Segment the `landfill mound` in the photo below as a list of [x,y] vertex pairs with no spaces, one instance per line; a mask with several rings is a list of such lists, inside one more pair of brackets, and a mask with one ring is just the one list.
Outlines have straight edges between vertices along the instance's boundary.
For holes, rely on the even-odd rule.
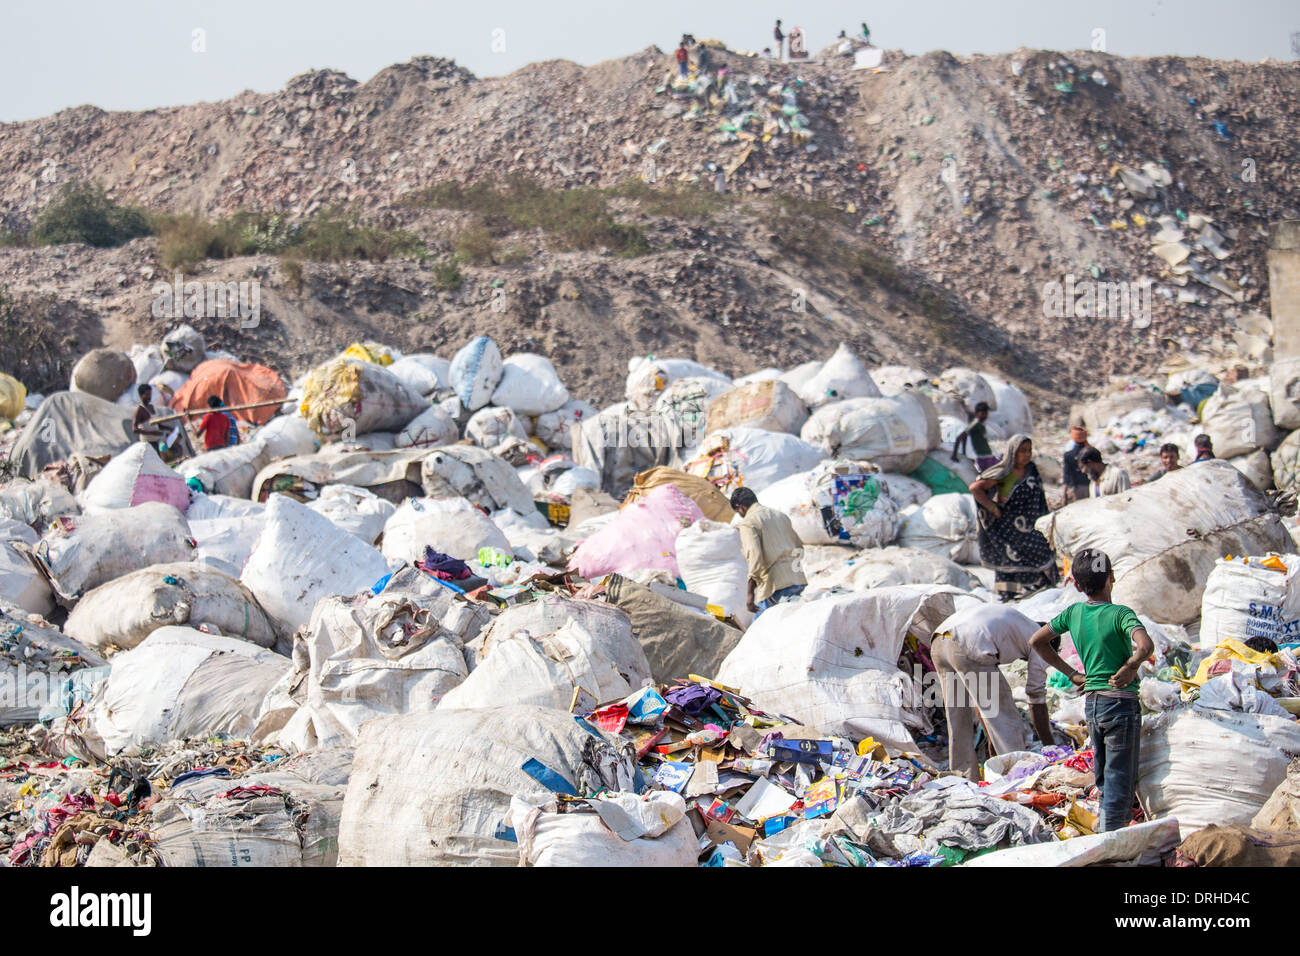
[[[991,371],[874,365],[845,341],[809,362],[738,379],[686,356],[643,357],[628,368],[618,399],[602,407],[546,354],[516,351],[480,334],[439,355],[369,339],[347,343],[292,383],[182,324],[123,353],[98,348],[76,360],[71,389],[41,396],[0,375],[0,439],[8,449],[0,509],[0,845],[6,866],[926,866],[1240,865],[1287,862],[1294,851],[1300,697],[1299,396],[1292,365],[1203,364],[1122,384],[1070,412],[1075,446],[1062,442],[1026,392]],[[1116,600],[1128,603],[1152,646],[1131,670],[1142,741],[1131,800],[1106,809],[1113,776],[1098,787],[1098,741],[1080,688],[1087,635],[1062,632],[1058,659],[1026,646],[956,658],[971,616],[1029,630],[1079,608],[1084,549],[1108,555]],[[1082,496],[1067,463],[1087,470]],[[954,672],[976,697],[953,696]]]
[[[655,49],[585,68],[561,60],[533,64],[505,77],[477,78],[448,61],[425,56],[384,70],[363,84],[331,70],[295,76],[282,91],[138,113],[108,113],[85,105],[40,120],[0,125],[0,228],[22,235],[64,182],[100,180],[118,202],[213,217],[254,209],[298,219],[346,203],[385,228],[408,228],[440,257],[451,253],[466,217],[409,203],[425,187],[527,176],[545,188],[609,187],[651,179],[650,190],[687,181],[712,189],[721,172],[729,202],[709,217],[655,212],[645,198],[616,204],[618,215],[647,231],[653,253],[628,259],[556,247],[539,235],[500,237],[512,249],[510,264],[464,267],[466,282],[442,290],[432,262],[307,264],[295,280],[262,256],[216,262],[213,277],[264,280],[269,301],[259,328],[239,330],[251,359],[281,355],[286,374],[301,374],[339,340],[374,335],[401,345],[455,341],[478,327],[518,348],[544,349],[595,395],[613,398],[618,374],[585,361],[589,342],[621,360],[674,347],[740,375],[783,356],[803,360],[845,339],[878,361],[947,366],[965,356],[1011,375],[1053,410],[1110,377],[1153,367],[1171,354],[1250,352],[1259,316],[1269,308],[1263,257],[1267,223],[1300,214],[1294,178],[1296,73],[1286,65],[1023,50],[996,56],[883,53],[878,67],[854,70],[854,50],[830,47],[813,61],[783,64],[717,46],[709,73],[675,80],[672,59]],[[44,290],[102,314],[103,331],[87,330],[72,347],[124,346],[159,331],[148,317],[153,284],[164,276],[153,240],[142,239],[116,250],[0,248],[0,280],[17,290]],[[1101,313],[1075,297],[1053,304],[1047,286],[1152,282],[1140,315]],[[494,287],[507,290],[507,309],[492,312]]]

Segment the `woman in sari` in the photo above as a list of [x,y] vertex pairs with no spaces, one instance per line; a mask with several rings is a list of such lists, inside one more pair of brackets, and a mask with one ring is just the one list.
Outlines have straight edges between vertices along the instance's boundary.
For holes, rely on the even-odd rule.
[[1046,538],[1034,528],[1035,520],[1048,512],[1042,481],[1032,460],[1032,442],[1029,436],[1018,433],[1009,440],[1001,461],[981,473],[976,481],[969,486],[978,507],[981,564],[995,571],[995,590],[1000,600],[1007,601],[1054,584],[1057,577],[1054,555]]

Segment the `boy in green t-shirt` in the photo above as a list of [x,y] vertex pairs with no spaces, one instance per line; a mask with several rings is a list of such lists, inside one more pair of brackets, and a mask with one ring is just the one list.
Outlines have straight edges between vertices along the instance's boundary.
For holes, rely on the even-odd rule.
[[[1154,651],[1153,643],[1133,610],[1110,602],[1115,576],[1107,554],[1086,548],[1074,556],[1071,572],[1077,588],[1089,597],[1087,602],[1075,603],[1037,631],[1030,639],[1030,646],[1052,666],[1066,675],[1086,695],[1085,717],[1094,752],[1094,774],[1101,797],[1100,831],[1110,831],[1127,826],[1131,822],[1138,763],[1141,722],[1137,670]],[[1082,674],[1069,666],[1051,645],[1052,639],[1068,631],[1084,667]]]

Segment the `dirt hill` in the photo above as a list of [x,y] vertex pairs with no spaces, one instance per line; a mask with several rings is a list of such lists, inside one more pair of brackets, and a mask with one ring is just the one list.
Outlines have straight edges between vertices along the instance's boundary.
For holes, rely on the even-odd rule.
[[[382,71],[365,84],[328,70],[294,77],[282,91],[169,109],[111,114],[86,105],[31,122],[0,125],[0,227],[21,241],[46,203],[70,180],[97,180],[118,203],[215,219],[249,209],[301,220],[342,203],[379,228],[407,230],[420,238],[422,253],[365,261],[290,263],[272,254],[227,258],[185,268],[186,279],[260,280],[263,312],[256,330],[222,318],[197,320],[215,344],[296,374],[359,335],[447,354],[480,331],[496,336],[504,348],[545,350],[579,392],[605,402],[619,397],[626,360],[636,354],[689,355],[736,374],[826,356],[839,340],[851,341],[872,362],[905,361],[935,370],[957,362],[992,366],[1033,387],[1054,407],[1100,386],[1108,376],[1151,368],[1176,351],[1231,349],[1234,330],[1268,309],[1265,255],[1268,222],[1299,215],[1295,105],[1300,79],[1295,65],[1024,51],[989,57],[885,54],[880,70],[853,70],[853,58],[826,51],[817,63],[782,64],[715,50],[732,83],[680,91],[670,82],[671,60],[655,48],[587,68],[559,60],[533,64],[506,77],[478,79],[448,61],[423,57]],[[71,358],[94,345],[153,340],[169,323],[150,314],[154,283],[170,278],[154,238],[109,250],[80,246],[0,248],[0,278],[15,303],[0,319],[25,330],[60,315],[58,336],[6,336],[0,362],[37,388],[51,388]],[[412,202],[422,189],[444,183],[502,182],[513,175],[584,198],[645,239],[642,247],[619,250],[445,200]],[[1150,320],[1043,315],[1045,287],[1068,277],[1109,282],[1154,281]],[[487,253],[465,254],[477,228],[489,236]],[[717,197],[713,163],[725,174],[726,195]]]

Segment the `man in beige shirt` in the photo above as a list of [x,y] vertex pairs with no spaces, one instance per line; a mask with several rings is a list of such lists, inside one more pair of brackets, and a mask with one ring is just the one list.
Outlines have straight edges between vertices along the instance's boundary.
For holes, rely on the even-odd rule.
[[1078,460],[1080,468],[1089,479],[1089,497],[1096,498],[1117,494],[1130,490],[1131,482],[1126,472],[1117,466],[1106,464],[1103,460],[1100,451],[1094,447],[1089,447],[1080,456]]
[[747,608],[756,615],[780,602],[796,599],[803,591],[808,581],[796,563],[803,546],[787,515],[759,504],[753,490],[741,487],[733,493],[730,500],[732,507],[741,517],[739,525],[742,549],[749,569]]

